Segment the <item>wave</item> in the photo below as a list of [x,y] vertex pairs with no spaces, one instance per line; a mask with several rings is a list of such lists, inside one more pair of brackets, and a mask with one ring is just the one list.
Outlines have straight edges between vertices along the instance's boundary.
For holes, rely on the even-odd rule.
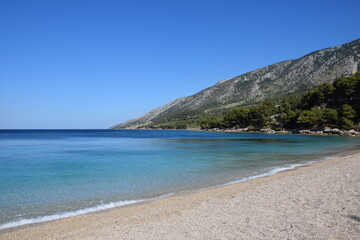
[[[156,197],[133,200],[127,200],[115,202],[111,202],[106,204],[102,204],[92,207],[69,212],[60,213],[51,215],[34,218],[26,219],[22,219],[10,222],[0,225],[0,230],[8,228],[18,227],[23,225],[30,224],[38,223],[55,220],[76,216],[108,209],[127,205],[144,202],[150,201],[170,196],[175,193],[171,193]],[[237,183],[249,181],[255,179],[272,175],[283,171],[290,170],[303,166],[309,165],[319,161],[319,160],[304,163],[300,163],[276,167],[267,171],[258,174],[254,173],[255,175],[238,179],[233,181],[227,182],[219,185],[198,189],[201,190],[210,189],[234,184]],[[320,160],[320,161],[334,157],[334,156],[330,157],[326,157]]]
[[106,204],[101,204],[93,207],[77,210],[76,211],[59,213],[51,215],[34,218],[25,219],[21,219],[0,225],[0,230],[8,228],[11,228],[29,224],[39,223],[49,221],[61,219],[85,214],[99,211],[117,207],[133,204],[138,203],[150,201],[166,197],[173,195],[173,193],[169,193],[171,194],[162,195],[157,197],[141,199],[133,200],[127,200],[115,202],[111,202]]
[[320,161],[309,161],[311,162],[304,163],[294,164],[278,167],[271,169],[265,172],[248,177],[242,178],[232,181],[226,183],[221,185],[222,186],[224,186],[242,182],[244,182],[255,179],[268,176],[273,175],[277,173],[285,171],[290,170],[303,166],[310,165]]
[[259,174],[255,172],[254,175],[247,177],[240,178],[235,180],[214,186],[203,188],[199,190],[211,189],[223,186],[226,186],[238,183],[249,181],[255,179],[264,177],[276,174],[277,173],[289,170],[295,169],[299,167],[308,165],[329,159],[333,158],[335,156],[328,156],[330,157],[325,157],[318,160],[311,161],[304,163],[291,164],[283,166],[276,167],[268,170]]

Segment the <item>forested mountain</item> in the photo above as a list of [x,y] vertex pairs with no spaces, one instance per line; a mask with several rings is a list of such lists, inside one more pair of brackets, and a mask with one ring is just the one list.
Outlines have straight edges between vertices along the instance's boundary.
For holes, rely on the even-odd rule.
[[229,110],[223,115],[217,118],[202,119],[201,128],[206,129],[233,129],[246,128],[246,130],[258,130],[266,128],[275,130],[290,129],[317,129],[321,130],[325,128],[339,128],[344,130],[359,129],[360,111],[360,72],[356,72],[353,76],[339,78],[332,84],[326,82],[317,87],[302,94],[285,98],[278,102],[266,100],[256,105],[245,108],[236,108]]
[[214,116],[218,116],[232,108],[243,106],[253,105],[261,102],[266,99],[278,100],[286,96],[299,94],[311,89],[325,82],[332,83],[337,79],[345,76],[349,76],[360,70],[360,38],[351,42],[341,45],[316,51],[308,54],[298,59],[288,60],[267,66],[245,74],[226,80],[220,82],[191,96],[180,98],[161,107],[155,109],[142,116],[130,120],[124,123],[116,125],[112,128],[140,128],[144,127],[163,128],[181,128],[198,127],[202,119]]

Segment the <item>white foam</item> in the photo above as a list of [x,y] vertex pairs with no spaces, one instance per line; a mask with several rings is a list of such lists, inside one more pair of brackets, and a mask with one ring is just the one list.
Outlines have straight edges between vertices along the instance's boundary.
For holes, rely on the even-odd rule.
[[[144,199],[132,200],[127,200],[105,204],[98,205],[94,207],[78,210],[77,211],[61,213],[52,215],[35,218],[27,219],[22,219],[0,225],[0,230],[7,228],[17,227],[23,225],[43,222],[61,219],[70,217],[74,216],[83,215],[89,213],[121,206],[143,202],[150,201],[166,197],[173,195],[173,193],[168,194],[157,197]],[[320,161],[311,161],[311,162],[295,164],[288,165],[274,168],[262,173],[253,175],[253,176],[242,178],[222,184],[216,186],[203,188],[199,190],[205,189],[209,189],[233,184],[247,181],[275,174],[284,171],[294,169],[298,167],[309,165]],[[333,157],[326,157],[321,160],[329,159]]]
[[277,167],[263,173],[258,174],[248,177],[243,178],[222,184],[221,186],[230,185],[236,183],[244,182],[247,181],[259,178],[268,176],[284,171],[294,169],[298,167],[309,165],[314,163],[317,161],[311,161],[311,162],[287,165],[288,166]]
[[0,230],[8,228],[16,227],[28,224],[38,223],[43,222],[55,220],[81,215],[98,211],[127,205],[132,204],[148,201],[154,200],[170,196],[173,194],[171,193],[172,194],[163,195],[159,197],[149,198],[145,199],[131,200],[127,200],[98,205],[93,207],[77,210],[78,211],[60,213],[51,215],[34,218],[26,219],[22,219],[6,223],[0,225]]

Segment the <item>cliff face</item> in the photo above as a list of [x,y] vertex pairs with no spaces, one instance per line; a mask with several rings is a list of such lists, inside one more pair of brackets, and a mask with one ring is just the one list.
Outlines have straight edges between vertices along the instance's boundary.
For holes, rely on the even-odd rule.
[[129,128],[144,125],[168,116],[185,112],[197,111],[206,113],[217,109],[221,109],[250,104],[268,98],[279,97],[293,93],[305,91],[310,89],[324,82],[333,82],[336,78],[351,75],[360,70],[360,38],[351,42],[341,45],[316,51],[294,60],[288,60],[270,65],[218,83],[191,96],[180,98],[173,101],[161,107],[155,109],[143,115],[120,124],[116,125],[111,128]]

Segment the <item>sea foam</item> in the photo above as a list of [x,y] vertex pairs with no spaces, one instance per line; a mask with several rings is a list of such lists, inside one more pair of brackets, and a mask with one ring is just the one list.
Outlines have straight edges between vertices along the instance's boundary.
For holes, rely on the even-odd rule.
[[[258,174],[255,173],[255,175],[238,179],[233,181],[228,182],[221,185],[219,186],[224,186],[242,182],[244,182],[255,179],[268,176],[273,175],[277,173],[285,171],[290,170],[303,166],[309,165],[319,161],[310,161],[310,162],[295,164],[288,165],[284,166],[277,167],[269,170],[262,173]],[[325,158],[323,159],[327,159],[329,158]]]
[[[173,193],[169,193],[171,194],[162,195],[158,197],[142,199],[132,200],[127,200],[115,202],[111,202],[106,204],[101,204],[93,207],[82,209],[76,211],[60,213],[36,218],[25,219],[21,219],[0,225],[0,230],[8,228],[16,227],[28,224],[40,223],[43,222],[50,221],[76,216],[108,209],[122,206],[154,200],[166,197],[173,195]],[[290,170],[303,166],[309,165],[319,161],[310,161],[310,162],[295,164],[288,165],[274,168],[262,173],[247,177],[242,178],[222,184],[209,188],[219,187],[252,180],[255,179],[272,175],[283,171]],[[202,188],[205,189],[210,189],[208,188]],[[327,157],[326,159],[331,158]]]
[[133,200],[128,200],[106,203],[108,204],[101,204],[93,207],[77,210],[76,211],[59,213],[51,215],[34,218],[25,219],[21,219],[6,223],[0,225],[0,230],[8,228],[11,228],[20,226],[28,224],[40,223],[43,222],[56,220],[85,214],[99,211],[108,209],[122,206],[154,200],[170,196],[172,195],[172,193],[170,194],[162,195],[158,197],[141,199]]

